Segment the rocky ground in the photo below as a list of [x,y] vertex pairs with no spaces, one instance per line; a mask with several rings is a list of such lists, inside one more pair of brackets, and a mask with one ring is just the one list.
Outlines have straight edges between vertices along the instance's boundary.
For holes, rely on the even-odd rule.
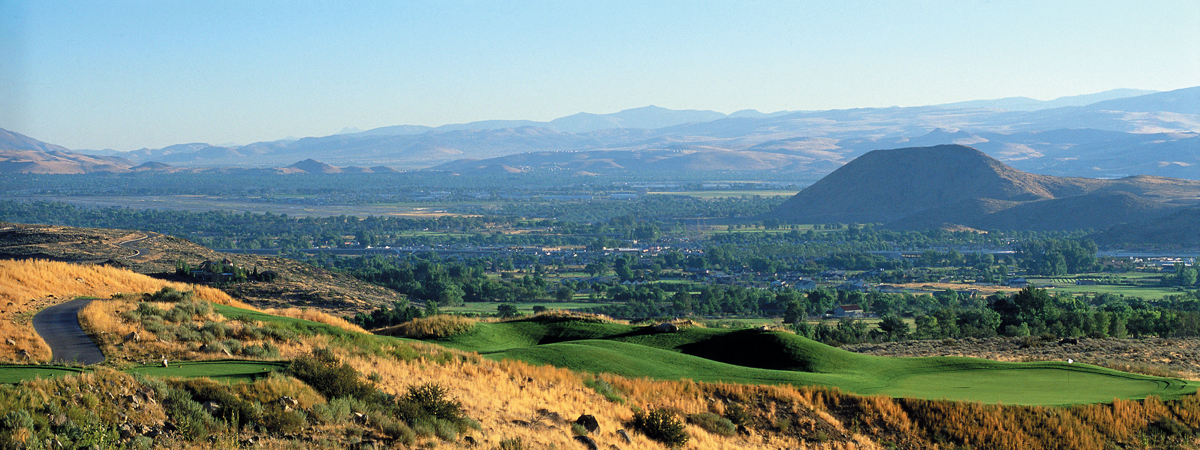
[[1069,358],[1080,362],[1153,375],[1200,379],[1200,338],[1077,339],[1077,343],[1070,343],[1055,339],[1051,340],[1035,337],[1020,338],[960,339],[912,341],[845,346],[846,350],[878,356],[967,356],[1002,361],[1065,361]]
[[195,267],[207,260],[219,261],[227,259],[242,267],[277,272],[280,276],[274,283],[254,282],[226,284],[219,287],[237,299],[263,308],[310,307],[341,316],[374,309],[401,300],[402,296],[391,290],[364,282],[349,276],[325,270],[284,258],[249,255],[234,255],[219,253],[180,238],[150,232],[41,225],[0,223],[0,259],[39,259],[115,266],[173,281],[189,282],[193,280],[174,277],[176,261],[184,261]]

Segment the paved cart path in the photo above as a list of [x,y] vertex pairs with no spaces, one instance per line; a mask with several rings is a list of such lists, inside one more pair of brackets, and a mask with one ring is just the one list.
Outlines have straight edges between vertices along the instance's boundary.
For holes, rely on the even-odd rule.
[[87,365],[99,363],[105,361],[105,356],[96,344],[84,331],[78,322],[78,313],[91,302],[91,299],[77,299],[65,303],[46,308],[36,314],[32,320],[35,330],[49,346],[52,351],[52,360],[57,363],[68,363],[77,362]]

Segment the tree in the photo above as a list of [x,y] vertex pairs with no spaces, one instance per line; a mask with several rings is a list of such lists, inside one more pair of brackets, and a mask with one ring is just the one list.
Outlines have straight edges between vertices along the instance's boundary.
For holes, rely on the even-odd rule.
[[878,326],[880,330],[887,334],[889,341],[897,341],[907,339],[910,330],[908,324],[896,314],[889,314],[884,316]]
[[508,303],[504,303],[497,306],[497,315],[502,318],[512,318],[518,316],[519,312],[516,306],[512,304]]

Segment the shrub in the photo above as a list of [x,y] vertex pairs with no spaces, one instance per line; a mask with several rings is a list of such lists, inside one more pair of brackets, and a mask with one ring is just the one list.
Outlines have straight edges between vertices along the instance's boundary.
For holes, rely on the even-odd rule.
[[499,441],[498,450],[527,450],[528,447],[525,444],[520,438],[511,438],[503,440]]
[[407,393],[401,397],[395,406],[396,415],[406,421],[418,435],[434,435],[446,440],[453,440],[455,436],[469,428],[479,427],[477,423],[466,416],[465,411],[460,402],[447,397],[448,392],[446,388],[436,383],[427,383],[410,386]]
[[219,425],[217,421],[203,409],[200,403],[196,402],[186,390],[180,389],[167,389],[163,404],[169,418],[176,423],[180,433],[185,439],[196,440],[208,436],[211,431],[217,429]]
[[688,416],[688,422],[697,426],[713,434],[724,436],[732,436],[736,434],[737,428],[731,420],[711,413],[701,413]]
[[651,439],[659,442],[670,447],[680,447],[687,443],[690,437],[684,428],[684,424],[677,419],[672,412],[662,409],[656,409],[647,412],[639,410],[634,412],[633,427]]
[[733,424],[736,426],[749,426],[752,422],[752,418],[741,404],[733,403],[727,405],[725,410],[724,417],[728,419]]
[[338,360],[328,348],[317,348],[309,355],[298,358],[292,361],[288,370],[294,376],[309,385],[328,398],[351,397],[366,400],[376,396],[376,391],[373,387],[361,380],[358,372],[351,366]]

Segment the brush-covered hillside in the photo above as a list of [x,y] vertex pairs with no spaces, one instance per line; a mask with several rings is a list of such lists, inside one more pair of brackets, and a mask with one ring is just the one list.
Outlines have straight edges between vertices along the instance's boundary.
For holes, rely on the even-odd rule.
[[872,151],[857,158],[792,197],[767,216],[797,223],[884,223],[893,228],[922,229],[955,225],[978,229],[1057,230],[1086,228],[1105,229],[1120,223],[1159,217],[1194,202],[1200,194],[1200,182],[1171,178],[1136,176],[1112,180],[1045,176],[1019,171],[975,149],[959,145],[936,146]]
[[[262,311],[230,301],[217,292],[170,284],[121,269],[56,262],[6,261],[3,291],[17,316],[33,315],[37,298],[65,299],[81,295],[97,297],[80,315],[82,325],[100,342],[108,361],[92,367],[49,365],[44,360],[13,361],[0,367],[0,444],[7,448],[311,448],[659,449],[668,448],[938,449],[942,448],[1027,449],[1181,448],[1199,444],[1190,431],[1200,424],[1200,396],[1185,395],[1173,400],[1123,400],[1066,407],[989,405],[980,403],[854,395],[823,387],[673,380],[591,373],[501,358],[497,360],[428,343],[365,333],[332,317],[310,311]],[[623,337],[627,343],[674,353],[714,339],[744,339],[741,334],[699,329],[673,333],[665,340],[631,326],[598,319],[551,315],[511,322],[466,324],[442,316],[409,327],[436,335],[447,326],[468,342],[486,331],[519,348],[566,339]],[[828,351],[772,332],[756,334],[770,353],[808,359],[807,370],[844,370],[847,363],[884,360]],[[775,347],[789,342],[801,348]]]
[[307,306],[342,315],[371,309],[379,305],[391,304],[402,297],[394,291],[360,281],[350,276],[324,270],[286,258],[227,254],[216,252],[186,240],[154,232],[8,223],[0,222],[0,259],[40,259],[84,263],[100,263],[178,281],[191,281],[175,276],[177,263],[182,262],[196,268],[206,261],[227,261],[248,271],[271,272],[277,275],[269,281],[226,284],[223,289],[238,300],[264,307]]

